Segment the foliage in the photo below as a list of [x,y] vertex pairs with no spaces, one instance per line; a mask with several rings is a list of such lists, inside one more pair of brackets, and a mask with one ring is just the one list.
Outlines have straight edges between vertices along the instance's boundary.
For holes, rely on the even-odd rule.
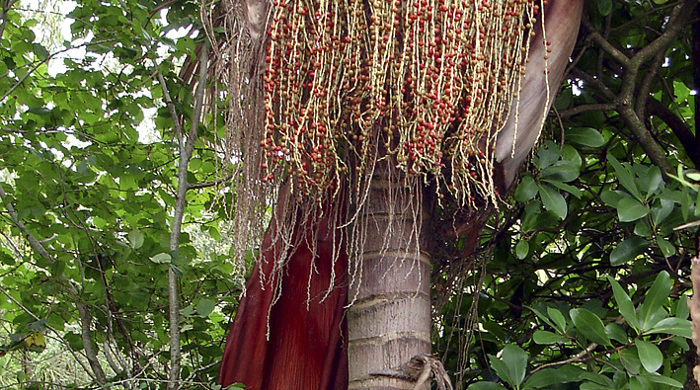
[[[681,388],[686,380],[685,354],[689,349],[690,325],[686,303],[691,253],[696,253],[696,228],[682,226],[700,218],[695,170],[697,161],[692,158],[693,143],[684,142],[683,134],[695,134],[695,98],[690,34],[682,35],[641,66],[637,75],[627,75],[633,67],[615,56],[617,51],[632,59],[665,31],[669,7],[625,1],[591,1],[566,87],[560,92],[542,141],[527,171],[523,173],[509,206],[505,206],[482,237],[483,246],[492,248],[493,255],[485,267],[480,288],[442,307],[444,334],[462,334],[467,328],[476,331],[469,346],[468,365],[459,385],[471,389],[654,389]],[[638,123],[619,104],[627,83],[631,83]],[[452,323],[455,311],[465,313],[476,304],[476,326],[465,319]],[[442,352],[460,348],[455,336],[438,342]],[[665,151],[664,166],[649,156],[653,147]],[[651,142],[639,138],[630,125],[641,123]],[[454,355],[446,352],[447,366],[464,368]],[[676,14],[669,23],[680,22]]]
[[[66,15],[71,33],[60,48],[51,53],[37,39],[39,11],[19,13],[9,2],[0,29],[0,154],[2,162],[3,215],[1,232],[0,269],[2,328],[0,335],[0,354],[32,364],[10,364],[0,381],[2,385],[38,386],[43,381],[78,387],[101,381],[84,342],[89,340],[108,382],[130,388],[160,388],[169,363],[168,270],[174,270],[179,277],[182,383],[198,388],[213,383],[227,325],[241,285],[230,283],[236,272],[225,247],[199,244],[225,235],[225,208],[218,207],[229,195],[217,185],[217,148],[213,134],[218,124],[210,117],[204,118],[186,174],[190,186],[184,207],[184,229],[177,252],[169,250],[177,197],[179,144],[172,117],[164,105],[161,74],[185,128],[191,126],[193,91],[178,78],[179,65],[202,39],[195,15],[199,10],[194,3],[174,3],[167,8],[148,1],[131,0],[116,2],[82,2]],[[46,349],[69,352],[76,367],[59,364],[52,367],[42,366],[44,345],[28,341],[37,335],[46,336]],[[55,379],[53,375],[62,370],[79,370],[76,375]],[[167,33],[180,27],[187,29],[174,38]],[[37,239],[38,247],[27,241],[28,234]]]

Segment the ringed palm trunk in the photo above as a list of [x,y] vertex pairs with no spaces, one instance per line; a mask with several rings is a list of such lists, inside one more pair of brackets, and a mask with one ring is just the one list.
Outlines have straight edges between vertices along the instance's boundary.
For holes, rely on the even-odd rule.
[[349,294],[352,304],[348,309],[347,316],[349,335],[348,349],[349,361],[349,389],[378,390],[415,389],[416,383],[399,368],[415,356],[429,354],[431,345],[430,258],[427,250],[428,232],[425,213],[415,214],[424,207],[417,207],[422,198],[415,188],[400,187],[395,178],[391,179],[386,169],[379,168],[380,172],[372,182],[365,211],[357,223],[365,224],[366,237],[359,258],[350,259],[351,274],[357,280],[351,287]]
[[[412,196],[421,195],[413,188],[397,188],[391,183],[386,172],[381,172],[372,185],[364,223],[368,224],[366,241],[360,259],[349,258],[351,270],[361,275],[361,283],[349,292],[350,299],[356,298],[347,315],[349,338],[349,389],[376,390],[415,389],[415,372],[412,378],[407,369],[399,369],[417,355],[430,354],[431,319],[430,300],[430,256],[426,250],[430,231],[425,216],[432,209],[427,205],[423,205],[424,214],[417,216],[407,212],[417,205]],[[545,10],[545,34],[539,21],[536,26],[520,99],[511,111],[511,116],[496,144],[497,165],[495,174],[499,191],[504,194],[515,180],[521,165],[539,136],[542,123],[561,81],[576,40],[584,0],[550,0]],[[486,219],[473,215],[466,223],[470,225],[461,230],[477,236]],[[543,43],[544,34],[551,43],[547,48]],[[389,194],[390,188],[399,194]],[[421,388],[429,389],[429,382]],[[518,120],[513,116],[518,111]],[[474,244],[476,239],[467,240]]]

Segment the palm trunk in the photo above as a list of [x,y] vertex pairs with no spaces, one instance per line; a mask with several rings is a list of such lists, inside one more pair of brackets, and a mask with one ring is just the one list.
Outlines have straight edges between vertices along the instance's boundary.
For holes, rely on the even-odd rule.
[[402,187],[391,181],[388,174],[381,174],[373,180],[368,201],[360,223],[365,225],[366,237],[359,257],[351,260],[351,269],[355,283],[351,286],[350,299],[354,300],[347,313],[349,340],[348,346],[349,366],[349,389],[383,390],[398,389],[415,389],[415,378],[399,368],[417,355],[429,355],[431,345],[430,260],[425,243],[427,230],[424,213],[417,214],[424,208],[417,207],[422,198],[415,188]]

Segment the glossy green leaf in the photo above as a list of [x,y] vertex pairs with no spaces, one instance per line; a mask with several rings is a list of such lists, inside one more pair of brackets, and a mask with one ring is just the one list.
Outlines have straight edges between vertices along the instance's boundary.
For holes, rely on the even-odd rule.
[[515,388],[519,388],[524,379],[527,363],[527,353],[515,344],[507,344],[501,352],[501,358],[499,359],[492,355],[489,357],[492,366],[499,376],[502,379]]
[[628,198],[622,198],[617,205],[617,209],[618,217],[622,222],[629,222],[634,221],[641,218],[645,216],[650,212],[649,208],[645,205],[634,199]]
[[557,190],[546,184],[538,185],[540,197],[542,201],[542,203],[546,210],[552,211],[558,218],[562,220],[566,218],[568,209],[566,201],[564,198]]
[[563,160],[561,160],[541,171],[541,178],[547,180],[563,182],[565,183],[570,182],[578,178],[580,166],[574,162]]
[[506,388],[501,385],[497,383],[493,382],[479,381],[481,382],[476,382],[470,385],[467,389],[468,390],[506,390]]
[[518,242],[518,243],[515,248],[516,257],[521,260],[526,258],[528,254],[529,250],[529,246],[528,242],[523,240],[523,241]]
[[566,130],[565,137],[565,141],[574,145],[592,148],[598,148],[605,144],[605,140],[599,131],[590,127],[579,127],[577,128],[570,128]]
[[558,331],[562,333],[566,333],[566,320],[563,314],[558,309],[551,307],[547,307],[547,313],[549,317],[555,324]]
[[655,345],[649,342],[640,339],[636,339],[635,343],[637,347],[638,355],[641,363],[645,370],[649,372],[656,372],[660,368],[663,363],[663,355],[659,348]]
[[611,344],[610,340],[605,330],[603,323],[599,317],[589,310],[582,308],[579,308],[570,310],[570,315],[575,326],[578,332],[584,336],[589,340],[598,344],[606,346],[610,346]]
[[613,388],[614,384],[612,380],[606,376],[598,373],[588,372],[589,371],[584,371],[579,374],[578,379],[581,380],[589,381],[596,385],[597,385],[599,389],[601,385],[606,388]]
[[656,323],[653,327],[646,332],[648,334],[670,334],[679,336],[687,338],[690,338],[692,334],[691,328],[692,324],[689,320],[675,317],[671,317],[669,318],[665,318]]
[[657,383],[663,385],[665,389],[670,387],[677,388],[682,388],[684,384],[670,377],[654,373],[645,373],[641,376],[650,382]]
[[538,155],[535,161],[536,166],[541,170],[545,169],[550,166],[554,164],[561,156],[559,147],[551,141],[545,141],[538,151]]
[[540,330],[536,330],[533,335],[533,339],[535,343],[542,345],[559,344],[567,343],[569,340],[562,336],[548,331]]
[[681,319],[687,319],[689,315],[689,308],[687,303],[688,299],[688,295],[683,295],[678,299],[677,303],[676,308],[674,315],[678,318]]
[[647,218],[642,218],[637,220],[635,224],[634,230],[634,234],[641,237],[648,238],[652,238],[653,234],[652,228]]
[[659,273],[651,287],[647,293],[644,301],[639,310],[639,317],[641,326],[643,330],[648,330],[653,325],[651,319],[656,312],[663,309],[663,305],[668,299],[672,285],[672,280],[666,270]]
[[546,389],[554,385],[579,381],[579,376],[584,372],[581,368],[570,365],[564,365],[557,368],[545,368],[537,371],[531,374],[523,385],[523,389],[542,388]]
[[676,254],[676,250],[674,245],[663,237],[657,236],[656,240],[658,245],[661,250],[662,254],[667,258],[672,256]]
[[622,265],[632,260],[637,256],[645,251],[648,246],[648,242],[637,236],[626,239],[617,245],[610,255],[610,262],[612,266],[617,266]]
[[535,315],[551,327],[556,329],[555,323],[552,322],[548,317],[538,310],[536,308],[527,306],[527,308],[531,310]]
[[630,378],[629,385],[629,389],[632,390],[647,390],[651,387],[647,380],[642,377],[638,376],[633,376]]
[[640,373],[642,367],[637,350],[637,346],[632,346],[619,351],[619,355],[627,371],[632,374],[635,375]]
[[583,191],[578,188],[568,184],[558,181],[543,179],[542,181],[547,183],[555,187],[560,190],[566,191],[574,196],[579,199],[583,196]]
[[656,166],[648,166],[636,165],[636,167],[643,167],[637,175],[636,181],[640,189],[645,195],[645,199],[650,199],[651,195],[658,193],[664,185],[663,177],[660,169]]
[[516,201],[522,202],[526,202],[534,198],[538,191],[537,184],[531,176],[524,176],[516,189],[514,196]]
[[606,190],[601,195],[601,199],[608,205],[616,208],[621,199],[626,198],[632,198],[627,192],[623,191],[616,190],[612,191],[613,190]]
[[641,328],[639,323],[634,305],[626,291],[624,290],[616,280],[609,276],[608,279],[612,287],[615,300],[619,308],[619,312],[624,317],[626,322],[634,329],[638,331]]
[[611,340],[614,340],[622,344],[627,344],[629,341],[629,337],[627,333],[624,328],[616,323],[610,323],[605,326],[606,335],[607,334]]
[[635,198],[641,202],[642,198],[639,189],[638,189],[634,179],[634,175],[631,171],[627,166],[622,164],[612,155],[608,153],[607,158],[608,162],[612,165],[616,173],[617,173],[618,179],[623,188],[624,188]]

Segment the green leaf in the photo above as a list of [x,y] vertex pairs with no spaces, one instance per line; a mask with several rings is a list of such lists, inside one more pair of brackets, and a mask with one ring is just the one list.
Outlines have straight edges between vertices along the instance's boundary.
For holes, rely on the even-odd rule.
[[[585,371],[584,371],[579,374],[578,380],[586,380],[594,383],[599,386],[603,386],[609,388],[615,387],[612,380],[606,376],[601,374]],[[595,388],[599,390],[599,387]]]
[[652,229],[650,224],[647,218],[643,218],[636,221],[634,230],[634,234],[645,238],[651,238],[653,234],[652,233]]
[[524,176],[516,189],[514,196],[515,200],[521,202],[526,202],[534,198],[537,193],[537,184],[531,176]]
[[565,182],[570,182],[578,178],[580,171],[580,166],[574,162],[570,161],[561,160],[556,162],[556,163],[541,171],[541,178],[553,181]]
[[170,254],[166,253],[160,253],[150,257],[151,261],[157,264],[167,263],[171,263],[171,258]]
[[645,333],[650,334],[670,334],[679,336],[687,338],[691,338],[692,334],[692,324],[689,320],[675,317],[671,317],[663,319],[657,323],[650,329]]
[[676,380],[667,376],[662,375],[655,373],[645,373],[641,376],[651,382],[658,383],[663,385],[672,387],[677,388],[682,388],[683,384]]
[[629,338],[624,328],[616,323],[610,323],[605,326],[606,333],[611,339],[617,341],[622,344],[626,344],[629,342]]
[[518,243],[515,248],[516,257],[520,260],[524,259],[527,257],[529,250],[529,245],[527,241],[523,240],[519,242]]
[[199,301],[196,306],[197,314],[204,317],[208,316],[213,310],[216,304],[216,301],[209,299],[204,298],[204,299],[199,300]]
[[552,211],[558,218],[562,220],[566,218],[567,214],[567,204],[564,198],[557,190],[546,184],[542,185],[538,185],[540,197],[544,206],[546,210]]
[[651,388],[650,385],[647,380],[639,376],[634,376],[630,378],[629,385],[629,389],[632,390],[647,390]]
[[565,142],[580,146],[591,148],[597,148],[605,144],[605,140],[599,131],[590,127],[580,127],[576,128],[570,128],[565,131]]
[[608,205],[617,208],[618,204],[622,198],[632,198],[627,192],[618,190],[613,191],[609,190],[601,192],[601,199]]
[[676,318],[683,319],[687,319],[689,315],[689,308],[687,304],[688,295],[682,295],[678,300],[677,302],[676,309],[674,314]]
[[144,242],[144,237],[143,233],[139,230],[135,229],[128,233],[128,239],[133,249],[137,249],[141,248]]
[[548,307],[547,312],[549,316],[556,325],[556,328],[559,332],[564,333],[566,332],[566,320],[563,314],[557,309],[553,307]]
[[527,306],[525,306],[529,309],[538,317],[552,328],[556,329],[556,327],[554,323],[546,316],[538,310],[533,307]]
[[607,159],[613,167],[617,174],[620,184],[635,198],[641,202],[642,198],[639,189],[638,189],[634,180],[634,175],[628,167],[622,165],[612,154],[608,154]]
[[523,381],[525,376],[526,368],[528,359],[527,354],[525,351],[515,344],[509,344],[504,347],[501,356],[502,360],[509,366],[509,383],[515,387],[518,388]]
[[542,181],[545,182],[559,189],[567,192],[579,199],[583,196],[583,191],[573,186],[559,181],[555,181],[547,180],[546,179]]
[[635,165],[635,167],[640,167],[637,174],[637,179],[636,181],[640,190],[646,194],[645,199],[649,199],[654,194],[658,192],[663,186],[663,177],[660,170],[657,166],[651,166]]
[[645,370],[649,372],[655,372],[662,366],[663,362],[663,355],[657,346],[649,342],[640,339],[636,339],[635,343],[637,347],[638,355],[641,363]]
[[662,254],[667,258],[672,256],[676,254],[676,250],[674,245],[670,242],[664,238],[660,236],[657,236],[656,240],[658,245],[661,250]]
[[583,308],[579,308],[570,310],[570,315],[575,326],[578,331],[589,340],[598,344],[606,346],[610,346],[611,344],[610,340],[606,332],[602,321],[595,313]]
[[546,368],[535,372],[530,375],[523,386],[524,389],[539,388],[549,388],[554,385],[578,381],[581,374],[584,371],[580,368],[569,365],[565,365],[558,368]]
[[[246,385],[242,383],[235,383],[231,385],[230,384],[227,388],[226,386],[226,390],[245,389],[246,387]],[[488,389],[482,389],[485,390],[490,390]]]
[[509,369],[507,365],[503,361],[499,359],[495,356],[489,354],[489,360],[492,368],[496,373],[503,381],[508,382]]
[[610,262],[612,266],[617,266],[622,265],[633,259],[640,254],[643,253],[648,246],[648,242],[642,238],[634,236],[623,241],[617,245],[610,255]]
[[542,345],[547,345],[561,343],[566,343],[570,340],[560,335],[547,331],[540,330],[536,330],[533,335],[533,339],[535,343]]
[[503,386],[497,383],[493,382],[479,381],[481,382],[476,382],[470,385],[467,389],[468,390],[506,390]]
[[612,9],[612,0],[596,0],[597,9],[602,16],[607,16],[611,13]]
[[560,151],[558,146],[554,142],[550,141],[545,141],[540,149],[539,149],[537,157],[534,161],[538,169],[543,170],[555,163],[560,157]]
[[641,218],[645,216],[650,212],[649,208],[645,205],[634,199],[628,198],[621,198],[617,205],[617,210],[618,216],[621,222],[629,222],[634,221]]
[[636,345],[626,348],[619,351],[619,355],[621,359],[625,366],[626,370],[630,373],[634,375],[639,374],[641,367],[641,363],[638,354]]
[[672,281],[669,275],[666,271],[660,272],[649,290],[643,303],[640,307],[639,314],[642,330],[648,330],[653,325],[651,319],[653,315],[655,315],[658,310],[663,309],[663,305],[668,299],[672,285]]
[[618,306],[620,314],[622,314],[627,324],[637,331],[640,331],[640,325],[636,313],[634,305],[629,296],[620,285],[619,283],[610,276],[607,276],[608,280],[612,286],[614,297]]
[[500,378],[507,382],[513,387],[517,389],[524,379],[527,363],[527,353],[515,344],[507,344],[501,352],[501,360],[492,355],[489,356],[492,366]]

